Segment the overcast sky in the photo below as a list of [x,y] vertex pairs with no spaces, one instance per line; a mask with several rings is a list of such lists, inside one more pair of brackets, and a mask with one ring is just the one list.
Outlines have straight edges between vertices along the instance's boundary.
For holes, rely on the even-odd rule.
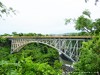
[[84,0],[1,0],[5,5],[12,7],[16,10],[17,15],[13,15],[12,13],[12,15],[8,17],[4,17],[5,20],[0,19],[1,20],[0,23],[0,34],[7,33],[17,32],[20,33],[30,33],[30,32],[34,33],[51,34],[53,33],[54,34],[68,33],[72,32],[76,32],[75,27],[74,29],[74,24],[65,25],[65,18],[76,18],[82,14],[82,11],[86,10],[84,9],[89,9],[92,14],[91,14],[93,19],[95,18],[99,18],[100,16],[100,4],[99,2],[97,6],[94,5],[94,0],[91,0],[87,3],[84,2]]

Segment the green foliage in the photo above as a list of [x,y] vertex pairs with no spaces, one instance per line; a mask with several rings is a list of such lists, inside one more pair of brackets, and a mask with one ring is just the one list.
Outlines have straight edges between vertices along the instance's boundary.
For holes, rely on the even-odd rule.
[[13,33],[9,36],[13,35],[11,36],[45,36],[42,34],[30,33],[22,33],[12,32]]
[[87,8],[84,12],[83,10],[83,14],[89,17],[90,19],[91,15],[90,17],[91,13]]
[[4,46],[7,45],[7,47],[10,43],[10,42],[7,38],[1,37],[0,38],[0,46]]
[[100,32],[100,18],[96,19],[95,18],[95,22],[93,22],[95,34],[99,34]]
[[9,52],[10,50],[10,46],[7,45],[3,46],[0,47],[0,74],[3,75],[61,75],[62,72],[61,67],[61,63],[59,61],[59,55],[57,51],[57,50],[54,49],[50,47],[43,44],[34,43],[30,43],[32,44],[29,44],[22,48],[20,52],[12,54],[8,54],[11,52]]
[[93,33],[93,32],[92,28],[93,30],[92,20],[87,18],[82,15],[83,16],[78,17],[78,19],[76,21],[76,27],[75,25],[76,30],[80,30],[90,33],[90,32]]
[[72,19],[71,18],[69,19],[65,19],[65,24],[66,24],[70,23]]
[[[91,35],[97,34],[98,36],[100,29],[100,18],[93,20],[91,18],[91,14],[88,10],[84,10],[86,11],[83,11],[82,15],[77,18],[74,22],[76,25],[75,24],[75,29],[86,33],[84,33],[84,34],[88,35],[86,34]],[[68,22],[71,22],[69,20],[71,19],[68,19]],[[67,20],[66,19],[66,21],[67,21]]]
[[42,36],[51,36],[47,34],[44,35],[44,34],[37,33],[39,34],[35,33],[22,33],[12,32],[12,34],[5,33],[0,36],[16,36],[14,37],[21,36],[19,37],[24,36],[33,36],[37,37]]
[[9,7],[8,9],[0,0],[0,16],[1,18],[3,14],[9,15],[12,11],[14,14],[17,14],[14,12],[16,11],[12,9],[14,8]]
[[26,57],[28,58],[24,58],[20,61],[17,62],[19,63],[13,63],[6,61],[1,61],[0,64],[0,74],[15,75],[61,75],[61,71],[59,70],[56,71],[54,68],[49,65],[47,64],[49,63],[33,63],[33,60],[32,62],[31,57]]
[[41,53],[46,54],[48,53],[48,48],[45,46],[41,48]]
[[53,64],[55,60],[59,60],[59,55],[57,51],[57,50],[50,48],[52,47],[46,46],[43,44],[32,43],[30,44],[29,44],[26,46],[21,50],[24,55],[24,57],[31,56],[32,54],[32,60],[36,60],[33,62],[43,62],[41,63],[45,62],[48,62],[48,64],[53,65]]
[[81,49],[81,53],[80,60],[74,65],[75,67],[75,72],[77,72],[77,74],[73,73],[75,75],[97,75],[97,72],[100,73],[100,35],[87,42],[85,42],[83,43],[83,47]]
[[12,32],[12,33],[13,36],[17,36],[18,35],[17,32]]
[[[97,5],[97,4],[99,1],[100,0],[95,0],[95,3],[93,4]],[[86,4],[89,0],[85,0]]]

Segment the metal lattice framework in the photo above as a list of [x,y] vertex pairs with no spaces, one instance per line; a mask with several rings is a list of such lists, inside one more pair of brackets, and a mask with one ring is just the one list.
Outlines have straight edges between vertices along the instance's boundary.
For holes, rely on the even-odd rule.
[[50,38],[46,37],[42,38],[44,37],[41,38],[41,37],[36,38],[38,37],[32,38],[34,37],[28,38],[30,37],[19,37],[15,38],[11,37],[9,38],[11,41],[11,53],[17,52],[21,50],[20,49],[24,47],[26,45],[30,43],[37,42],[35,43],[40,43],[53,47],[51,48],[55,48],[59,53],[60,55],[62,53],[63,54],[69,59],[73,62],[77,61],[79,57],[79,53],[80,55],[79,50],[79,49],[81,46],[83,41],[84,41],[88,38],[82,38],[84,37],[80,38],[76,38],[72,37],[74,38],[68,37],[70,38],[66,37],[48,37]]

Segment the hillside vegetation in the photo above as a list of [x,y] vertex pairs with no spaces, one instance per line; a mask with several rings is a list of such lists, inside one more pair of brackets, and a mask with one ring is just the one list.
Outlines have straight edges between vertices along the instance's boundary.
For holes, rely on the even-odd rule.
[[61,64],[59,60],[59,55],[57,51],[57,50],[54,49],[50,47],[43,44],[35,43],[31,43],[23,47],[20,51],[16,53],[10,54],[10,41],[8,39],[4,38],[0,38],[0,74],[3,75],[61,75],[62,71],[61,68]]

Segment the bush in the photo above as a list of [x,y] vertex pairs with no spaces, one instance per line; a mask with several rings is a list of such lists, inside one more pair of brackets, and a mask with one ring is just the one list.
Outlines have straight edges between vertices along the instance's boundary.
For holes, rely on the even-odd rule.
[[81,54],[80,59],[75,65],[75,72],[78,72],[76,73],[78,74],[74,73],[74,75],[98,75],[97,74],[97,72],[100,73],[100,36],[98,36],[96,37],[91,40],[87,42],[85,42],[83,43],[83,47],[81,49]]

